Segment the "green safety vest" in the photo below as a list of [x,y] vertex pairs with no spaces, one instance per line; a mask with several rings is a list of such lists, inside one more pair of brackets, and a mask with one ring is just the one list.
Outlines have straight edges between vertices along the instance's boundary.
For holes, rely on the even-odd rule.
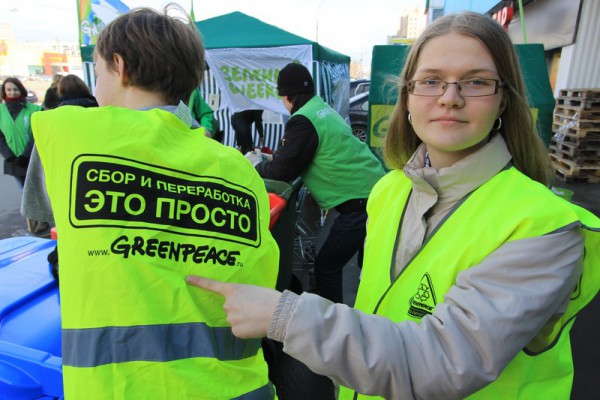
[[25,106],[14,121],[4,102],[0,106],[0,129],[4,135],[8,146],[15,156],[21,155],[31,138],[31,115],[35,112],[41,110],[41,106],[29,103],[26,103]]
[[[564,315],[545,335],[516,356],[495,381],[467,398],[472,399],[568,399],[571,391],[573,368],[568,334],[577,313],[592,299],[600,287],[600,220],[591,213],[560,198],[512,167],[501,172],[466,198],[436,230],[398,277],[394,278],[395,258],[394,249],[397,241],[400,222],[411,191],[411,182],[399,169],[390,173],[375,186],[367,207],[369,218],[363,270],[355,307],[365,312],[385,316],[395,322],[408,321],[420,322],[422,317],[434,312],[437,303],[443,301],[444,294],[455,284],[457,275],[464,269],[477,265],[502,244],[515,240],[541,236],[565,227],[580,226],[584,232],[586,252],[583,274]],[[376,398],[358,394],[347,388],[341,388],[340,399],[357,399]],[[417,296],[420,289],[427,290],[427,296]]]
[[66,399],[273,399],[260,339],[242,340],[233,336],[223,309],[224,297],[185,284],[184,276],[194,274],[224,281],[274,287],[277,279],[279,250],[269,231],[269,203],[263,180],[239,152],[220,144],[189,128],[173,114],[159,109],[136,111],[117,107],[85,108],[67,106],[33,115],[33,132],[43,165],[58,232],[61,282],[60,287],[63,335],[63,372]]
[[330,209],[348,200],[355,199],[367,198],[373,186],[385,173],[381,164],[369,149],[367,145],[352,135],[351,128],[338,113],[317,95],[310,100],[293,115],[302,115],[309,119],[317,131],[319,143],[316,153],[308,168],[301,175],[303,181],[311,192],[321,209]]

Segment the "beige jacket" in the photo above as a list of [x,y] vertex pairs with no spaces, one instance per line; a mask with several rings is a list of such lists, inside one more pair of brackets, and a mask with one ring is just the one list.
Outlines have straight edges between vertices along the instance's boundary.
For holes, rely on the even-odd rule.
[[[421,323],[405,322],[396,324],[383,317],[365,314],[341,304],[333,304],[315,295],[284,292],[273,318],[268,337],[283,342],[285,352],[301,361],[317,373],[329,376],[336,382],[365,394],[378,395],[388,399],[461,399],[475,392],[496,379],[503,369],[542,329],[555,316],[563,312],[582,269],[583,236],[577,229],[507,243],[488,256],[483,262],[460,273],[456,282],[436,308],[434,314],[424,317]],[[407,208],[396,259],[396,274],[400,271],[435,227],[458,200],[500,171],[511,158],[502,136],[497,135],[481,149],[452,166],[444,169],[423,168],[425,147],[419,148],[404,170],[413,183],[413,194]]]

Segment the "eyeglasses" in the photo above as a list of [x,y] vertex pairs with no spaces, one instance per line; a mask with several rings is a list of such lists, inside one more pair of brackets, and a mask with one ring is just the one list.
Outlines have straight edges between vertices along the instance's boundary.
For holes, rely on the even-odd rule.
[[461,97],[480,97],[494,95],[498,93],[498,89],[506,85],[495,79],[487,79],[475,78],[453,82],[447,82],[437,79],[410,80],[407,85],[408,93],[418,96],[443,96],[450,84],[456,84],[458,92]]

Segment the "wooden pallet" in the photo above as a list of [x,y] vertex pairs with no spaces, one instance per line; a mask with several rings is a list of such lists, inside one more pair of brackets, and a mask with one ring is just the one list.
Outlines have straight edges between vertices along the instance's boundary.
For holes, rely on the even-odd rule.
[[564,145],[568,146],[573,147],[579,150],[596,150],[600,149],[600,139],[595,138],[593,139],[582,139],[575,136],[562,136],[556,133],[551,139],[551,145]]
[[552,129],[553,132],[558,133],[562,135],[580,138],[587,138],[591,140],[600,140],[600,128],[589,128],[585,129],[581,128],[576,128],[572,127],[568,128],[567,125],[563,125],[553,124]]
[[565,159],[566,158],[559,159],[556,154],[549,154],[550,159],[555,170],[555,171],[559,171],[566,176],[574,177],[587,175],[600,178],[600,163],[588,162],[579,163],[573,160]]
[[572,117],[565,116],[554,114],[553,124],[559,126],[559,127],[564,125],[571,124],[573,128],[596,129],[600,130],[600,119],[582,119],[578,116],[574,118]]
[[600,88],[594,88],[590,89],[564,89],[559,91],[559,97],[570,97],[584,99],[600,99]]
[[584,110],[600,110],[600,98],[591,100],[587,99],[583,99],[570,97],[558,97],[556,100],[556,107],[565,107]]
[[[564,153],[566,153],[572,156],[577,156],[585,152],[589,154],[600,153],[600,142],[594,142],[588,143],[584,142],[581,146],[575,143],[570,142],[562,141],[555,137],[551,138],[551,146],[554,146],[558,150]],[[600,163],[600,158],[598,160]]]
[[566,175],[563,171],[559,169],[555,169],[555,181],[562,183],[580,182],[595,183],[600,183],[600,177],[592,175],[582,174],[583,175],[574,176]]
[[600,146],[600,138],[590,136],[583,138],[575,135],[567,134],[566,135],[555,132],[552,138],[555,142],[560,144],[565,143],[577,147],[581,149],[595,149]]
[[549,153],[559,160],[568,160],[573,161],[578,164],[587,163],[600,163],[600,148],[594,149],[582,149],[569,143],[555,143],[551,144],[549,148]]
[[593,120],[600,120],[600,107],[593,109],[583,109],[578,107],[566,106],[561,106],[557,105],[554,110],[554,115],[566,118],[580,119]]

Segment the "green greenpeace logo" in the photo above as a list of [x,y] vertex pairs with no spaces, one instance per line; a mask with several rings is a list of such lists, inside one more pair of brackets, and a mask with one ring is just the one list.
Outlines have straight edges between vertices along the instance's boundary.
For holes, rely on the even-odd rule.
[[383,147],[388,130],[391,116],[394,109],[394,105],[380,105],[374,104],[370,106],[370,114],[371,134],[369,140],[369,144],[371,148],[378,148]]
[[260,245],[260,236],[257,199],[251,191],[217,177],[194,175],[122,158],[99,155],[85,155],[77,158],[73,163],[71,176],[70,219],[72,226],[81,228],[102,226],[135,229],[149,229],[191,236],[209,237],[256,246]]
[[414,318],[420,319],[429,314],[432,314],[435,309],[437,302],[434,289],[431,278],[428,273],[425,273],[422,278],[416,290],[416,292],[409,301],[409,305],[408,315]]

